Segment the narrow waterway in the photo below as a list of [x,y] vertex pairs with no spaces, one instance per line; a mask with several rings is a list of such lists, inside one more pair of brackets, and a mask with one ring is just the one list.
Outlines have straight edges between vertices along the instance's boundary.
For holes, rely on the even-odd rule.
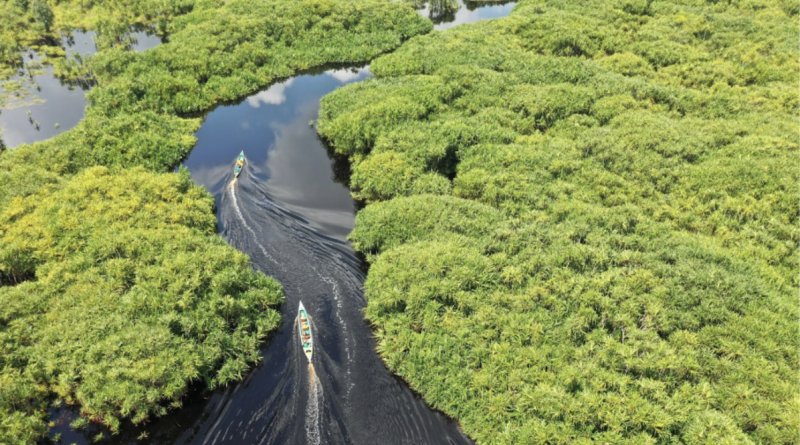
[[[431,408],[401,380],[390,373],[377,355],[371,329],[364,319],[363,266],[345,237],[352,229],[357,208],[348,190],[349,170],[346,160],[331,155],[313,129],[322,97],[339,87],[370,78],[369,66],[333,68],[291,77],[234,105],[221,106],[209,113],[197,135],[198,143],[184,163],[195,181],[208,189],[215,198],[220,233],[231,245],[251,256],[254,267],[281,282],[285,289],[284,324],[262,350],[263,361],[239,384],[212,392],[198,391],[188,398],[181,409],[141,427],[126,426],[119,435],[104,438],[103,443],[220,444],[470,444],[455,422]],[[103,429],[95,427],[76,432],[67,427],[75,411],[64,408],[53,410],[53,418],[63,443],[86,443]],[[299,301],[308,309],[316,346],[311,364],[303,353],[296,324]],[[240,177],[234,178],[232,164],[241,150],[248,158]],[[482,11],[495,18],[497,4],[470,10],[472,21],[480,20]]]
[[[251,375],[248,382],[219,401],[218,413],[205,420],[189,443],[429,444],[468,443],[454,423],[432,410],[402,382],[390,375],[375,351],[369,326],[363,321],[363,274],[359,269],[359,262],[345,238],[353,226],[355,207],[344,182],[332,172],[332,162],[308,122],[316,118],[320,98],[340,85],[365,79],[369,74],[366,66],[295,77],[248,99],[236,106],[219,109],[211,114],[198,134],[199,143],[185,163],[198,183],[205,185],[217,198],[221,234],[235,247],[249,254],[257,268],[284,284],[287,300],[283,313],[286,322],[264,354],[264,364]],[[299,301],[308,309],[316,335],[313,362],[310,366],[301,349],[295,322]],[[250,162],[236,181],[231,178],[231,161],[243,148]]]

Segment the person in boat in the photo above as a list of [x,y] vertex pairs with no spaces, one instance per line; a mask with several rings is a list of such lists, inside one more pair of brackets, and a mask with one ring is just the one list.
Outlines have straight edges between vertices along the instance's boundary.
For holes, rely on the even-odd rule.
[[243,165],[243,160],[241,159],[237,159],[236,166],[241,168]]

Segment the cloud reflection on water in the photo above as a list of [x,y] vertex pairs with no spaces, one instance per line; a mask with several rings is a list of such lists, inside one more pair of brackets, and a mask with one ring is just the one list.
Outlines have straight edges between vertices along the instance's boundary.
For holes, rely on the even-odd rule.
[[332,77],[336,79],[342,83],[346,83],[358,78],[366,75],[370,75],[370,71],[369,66],[364,67],[356,69],[350,68],[352,69],[330,70],[325,72],[325,74]]
[[248,97],[245,101],[253,108],[259,108],[262,103],[268,105],[280,105],[286,101],[286,90],[291,86],[295,79],[293,78],[281,83],[272,85],[269,89]]

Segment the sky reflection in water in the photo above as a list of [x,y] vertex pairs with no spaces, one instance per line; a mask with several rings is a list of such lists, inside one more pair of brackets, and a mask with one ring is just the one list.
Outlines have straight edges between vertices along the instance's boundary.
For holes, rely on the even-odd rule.
[[[298,296],[315,315],[321,330],[318,372],[325,385],[325,413],[334,413],[331,418],[352,435],[350,443],[371,443],[356,437],[377,427],[383,438],[401,442],[415,435],[440,438],[427,443],[463,443],[465,439],[437,413],[432,412],[385,369],[373,351],[369,328],[363,321],[360,278],[351,283],[357,272],[346,265],[352,248],[343,242],[354,225],[355,206],[347,187],[348,161],[331,156],[309,122],[317,119],[321,98],[340,86],[372,77],[367,66],[300,75],[280,82],[233,105],[223,105],[209,112],[196,135],[199,141],[184,163],[196,183],[205,187],[215,197],[222,235],[235,247],[251,255],[255,266],[284,283],[290,303],[284,307],[284,316],[291,320]],[[280,329],[263,353],[266,359],[240,383],[214,392],[201,392],[188,399],[184,408],[139,427],[126,426],[118,435],[107,437],[102,443],[251,443],[256,442],[293,443],[291,428],[300,408],[284,404],[305,398],[305,394],[294,394],[289,380],[302,380],[298,369],[288,368],[297,345],[290,323]],[[507,15],[515,4],[491,4],[485,7],[472,2],[473,12],[466,5],[437,25],[437,29]],[[78,410],[63,407],[50,413],[63,442],[88,444],[99,427],[77,432],[68,427]],[[361,383],[350,396],[349,375],[341,345],[352,345],[359,359],[355,378]],[[236,185],[228,189],[236,156],[244,149],[248,162]],[[289,272],[282,272],[260,257],[258,247],[267,248]],[[239,207],[258,237],[236,225]],[[366,409],[361,423],[353,418],[346,426],[341,415]],[[391,415],[366,401],[381,400],[378,405],[391,408]],[[328,289],[332,282],[344,286],[338,298],[336,288]],[[242,203],[230,202],[235,191]],[[311,237],[306,224],[320,233]],[[257,428],[268,428],[254,437]],[[348,400],[349,408],[338,406]],[[297,362],[305,366],[305,356]],[[144,442],[140,433],[150,437]]]
[[445,30],[459,25],[476,22],[487,19],[499,18],[507,16],[516,4],[516,2],[501,1],[489,2],[477,2],[458,0],[459,8],[457,11],[439,16],[432,16],[430,10],[427,6],[420,11],[420,14],[431,19],[434,23],[434,30]]
[[[3,142],[9,148],[24,143],[30,143],[50,138],[76,126],[84,116],[86,104],[85,91],[79,87],[70,90],[68,86],[52,75],[52,67],[45,66],[41,75],[34,76],[34,80],[41,90],[36,90],[35,86],[28,88],[30,94],[22,100],[12,102],[0,110],[0,131]],[[74,30],[72,39],[63,39],[68,58],[76,53],[84,54],[93,54],[97,51],[94,42],[94,31],[82,32]],[[140,52],[156,46],[161,43],[161,38],[141,32],[130,33],[136,39],[136,43],[132,45],[132,49]],[[26,62],[39,60],[38,55],[31,51],[25,53]],[[33,122],[38,122],[40,126],[36,128]],[[29,109],[31,113],[30,119],[27,113]]]
[[259,180],[264,183],[272,196],[292,211],[305,217],[313,227],[328,235],[343,240],[352,229],[355,208],[347,187],[336,179],[332,170],[332,161],[309,122],[317,118],[321,97],[340,86],[365,79],[370,76],[368,67],[330,70],[322,74],[298,76],[272,86],[268,89],[249,97],[239,104],[219,107],[209,114],[197,135],[198,143],[184,163],[192,172],[193,178],[219,198],[233,161],[240,151],[244,150],[250,167]]

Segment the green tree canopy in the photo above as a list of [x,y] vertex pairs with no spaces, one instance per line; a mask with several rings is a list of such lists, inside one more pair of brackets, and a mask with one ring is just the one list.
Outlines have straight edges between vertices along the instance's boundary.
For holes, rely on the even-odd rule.
[[[431,24],[407,5],[383,0],[221,1],[129,1],[96,4],[85,18],[108,36],[114,34],[113,11],[130,13],[121,23],[146,12],[164,20],[162,7],[183,18],[168,21],[171,41],[140,54],[108,44],[89,62],[100,83],[91,94],[85,118],[77,127],[50,140],[0,151],[0,443],[32,443],[49,429],[43,418],[53,398],[80,405],[87,418],[117,427],[123,417],[137,422],[177,404],[190,381],[202,380],[212,387],[239,378],[256,358],[260,340],[278,323],[278,313],[271,307],[282,298],[276,282],[252,271],[246,257],[236,252],[214,234],[213,200],[182,175],[166,174],[191,150],[201,120],[186,114],[206,111],[224,100],[238,99],[300,70],[332,63],[360,63],[400,45],[406,38],[431,29]],[[30,16],[9,12],[10,2],[0,2],[0,53],[19,56],[17,35],[34,41],[43,35],[30,25]],[[69,16],[80,2],[62,2],[55,7],[56,27],[75,20]]]

